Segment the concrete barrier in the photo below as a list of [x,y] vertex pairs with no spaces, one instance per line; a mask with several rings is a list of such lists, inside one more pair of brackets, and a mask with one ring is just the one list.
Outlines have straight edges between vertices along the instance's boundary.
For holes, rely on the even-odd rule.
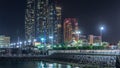
[[75,54],[71,53],[73,54],[67,53],[56,53],[52,54],[49,58],[55,60],[61,61],[70,62],[81,64],[88,64],[95,65],[106,66],[110,67],[108,66],[112,67],[116,66],[116,56],[107,56],[103,55],[105,56],[99,55],[83,55]]

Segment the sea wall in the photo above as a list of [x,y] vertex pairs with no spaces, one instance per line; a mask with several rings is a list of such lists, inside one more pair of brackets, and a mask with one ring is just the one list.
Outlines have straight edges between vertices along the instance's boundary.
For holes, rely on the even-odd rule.
[[66,62],[70,62],[80,64],[87,64],[94,65],[107,66],[112,66],[112,67],[116,66],[116,56],[107,56],[103,55],[105,56],[99,55],[83,55],[77,54],[63,53],[55,53],[51,55],[50,54],[49,58],[54,60]]
[[120,60],[117,60],[120,58],[119,54],[120,56],[120,50],[49,50],[48,53],[50,55],[49,58],[52,59],[60,61],[71,62],[79,64],[90,64],[94,65],[107,66],[113,67],[117,65],[115,64],[119,65]]

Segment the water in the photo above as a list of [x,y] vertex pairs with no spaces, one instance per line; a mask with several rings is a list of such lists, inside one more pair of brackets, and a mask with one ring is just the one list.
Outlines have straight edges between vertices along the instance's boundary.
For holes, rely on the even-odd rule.
[[37,61],[0,61],[0,68],[67,68],[76,67],[78,66],[74,66],[65,64],[53,63],[49,62]]
[[[63,64],[52,62],[38,61],[0,61],[0,68],[98,68],[100,67],[91,66],[93,67],[89,66],[91,67],[86,66],[82,65],[84,66],[81,65],[77,66],[79,65],[69,64]],[[113,68],[113,67],[112,66],[112,68]]]

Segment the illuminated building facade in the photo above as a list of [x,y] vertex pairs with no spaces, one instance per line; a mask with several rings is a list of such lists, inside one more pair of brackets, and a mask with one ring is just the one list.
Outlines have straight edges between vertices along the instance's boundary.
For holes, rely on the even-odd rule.
[[61,13],[62,9],[60,5],[59,6],[59,1],[57,0],[56,3],[56,9],[57,21],[56,29],[57,33],[56,31],[57,35],[56,33],[57,36],[56,41],[57,43],[61,43],[63,38],[62,37],[62,22],[61,18],[63,17],[61,17],[62,13],[61,15],[62,11]]
[[89,35],[89,44],[91,44],[100,45],[101,41],[101,36],[99,36]]
[[75,33],[77,32],[76,31],[80,30],[78,28],[78,20],[75,18],[66,18],[64,21],[64,42],[68,42],[74,39],[74,40],[78,40],[79,39],[79,35]]
[[8,48],[10,44],[10,37],[7,37],[3,35],[1,35],[0,38],[0,48]]
[[94,36],[93,35],[89,35],[89,44],[93,44]]
[[[27,23],[26,25],[26,39],[30,39],[32,40],[34,37],[34,39],[37,38],[40,42],[40,38],[44,38],[45,40],[44,42],[48,43],[52,42],[57,44],[58,43],[59,43],[61,39],[60,40],[61,36],[60,38],[61,32],[60,34],[61,28],[61,7],[58,7],[56,4],[55,0],[30,0],[30,2],[33,2],[31,3],[30,4],[33,5],[29,7],[31,7],[30,11],[29,9],[28,12],[26,11],[28,14],[26,15],[31,15],[29,14],[33,15],[33,17],[31,16],[29,17],[32,17],[32,23],[30,22],[26,22],[29,23],[30,23],[31,26],[29,26]],[[53,38],[51,39],[48,37],[53,36]],[[31,18],[28,18],[28,20],[31,20]],[[29,1],[28,2],[27,6],[28,5],[29,5]],[[28,13],[29,11],[31,13]],[[34,5],[34,9],[33,7]],[[33,9],[33,13],[32,11]],[[28,34],[28,38],[27,37]],[[32,39],[31,37],[32,35]]]
[[25,36],[26,40],[31,40],[35,38],[35,0],[27,0],[27,3],[25,17]]

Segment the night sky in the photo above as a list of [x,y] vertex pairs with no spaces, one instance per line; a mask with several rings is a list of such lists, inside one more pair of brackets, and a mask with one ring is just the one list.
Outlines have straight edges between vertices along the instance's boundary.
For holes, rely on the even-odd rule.
[[[87,35],[91,34],[98,35],[100,34],[99,27],[100,25],[104,25],[105,26],[105,30],[103,32],[103,40],[105,41],[112,42],[116,42],[120,40],[120,22],[120,0],[61,0],[62,11],[62,15],[63,19],[67,17],[74,17],[79,19],[79,25],[80,29],[82,32],[82,34]],[[10,36],[12,41],[17,39],[18,34],[21,38],[21,41],[24,37],[24,25],[25,3],[26,5],[25,0],[0,0],[0,33],[1,35],[5,35]]]

